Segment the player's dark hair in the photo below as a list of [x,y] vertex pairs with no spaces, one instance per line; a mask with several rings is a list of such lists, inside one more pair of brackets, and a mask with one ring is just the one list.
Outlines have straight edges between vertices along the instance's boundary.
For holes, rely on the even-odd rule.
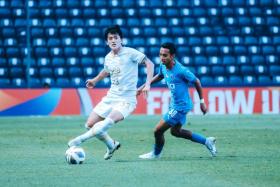
[[171,55],[172,55],[176,53],[176,49],[174,44],[170,42],[168,42],[161,44],[162,49],[163,48],[165,48],[169,49]]
[[108,36],[109,32],[111,34],[117,34],[121,37],[119,38],[123,38],[122,32],[119,26],[120,25],[115,25],[111,27],[109,27],[105,30],[105,34],[104,35],[106,41]]

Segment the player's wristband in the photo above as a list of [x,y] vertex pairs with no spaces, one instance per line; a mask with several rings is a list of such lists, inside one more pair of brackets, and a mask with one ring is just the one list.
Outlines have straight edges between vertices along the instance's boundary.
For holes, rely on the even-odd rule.
[[200,104],[203,104],[204,103],[204,99],[200,99]]

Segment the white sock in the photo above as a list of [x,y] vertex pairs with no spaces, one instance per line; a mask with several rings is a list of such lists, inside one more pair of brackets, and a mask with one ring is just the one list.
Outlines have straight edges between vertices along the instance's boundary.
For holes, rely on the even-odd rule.
[[82,142],[83,142],[95,136],[99,136],[100,135],[107,131],[114,123],[114,121],[113,120],[109,118],[105,118],[104,120],[97,123],[89,130],[83,134],[77,137],[76,139],[78,139]]
[[97,136],[96,136],[100,141],[104,142],[109,149],[112,149],[114,146],[114,140],[109,136],[107,132],[105,132],[101,134]]

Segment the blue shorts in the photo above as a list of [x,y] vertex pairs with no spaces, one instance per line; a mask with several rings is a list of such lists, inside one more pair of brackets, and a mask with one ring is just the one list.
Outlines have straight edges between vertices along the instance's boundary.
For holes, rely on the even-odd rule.
[[170,109],[163,117],[164,121],[171,126],[181,125],[185,125],[187,118],[186,119],[187,113],[187,112],[176,111],[175,109]]

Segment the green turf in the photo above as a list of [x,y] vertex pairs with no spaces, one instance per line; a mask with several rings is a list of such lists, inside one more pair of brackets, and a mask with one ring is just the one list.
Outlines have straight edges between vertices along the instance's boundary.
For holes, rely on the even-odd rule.
[[111,135],[122,143],[121,149],[117,151],[112,159],[107,161],[103,160],[105,149],[104,145],[96,139],[85,142],[83,146],[87,154],[86,162],[81,165],[68,165],[65,161],[64,157],[67,141],[71,138],[84,132],[85,117],[24,117],[0,118],[0,186],[75,186],[120,187],[194,186],[204,187],[208,186],[223,187],[228,186],[237,187],[250,186],[254,187],[263,186],[275,187],[280,185],[280,115],[268,115],[242,116],[236,115],[234,116],[189,116],[189,123],[186,127],[193,131],[209,136],[217,136],[217,147],[219,152],[217,158],[212,158],[204,146],[185,140],[172,137],[168,131],[166,135],[166,145],[161,159],[152,161],[145,161],[138,159],[138,155],[150,151],[153,144],[153,136],[152,131],[160,116],[133,116],[109,130]]

